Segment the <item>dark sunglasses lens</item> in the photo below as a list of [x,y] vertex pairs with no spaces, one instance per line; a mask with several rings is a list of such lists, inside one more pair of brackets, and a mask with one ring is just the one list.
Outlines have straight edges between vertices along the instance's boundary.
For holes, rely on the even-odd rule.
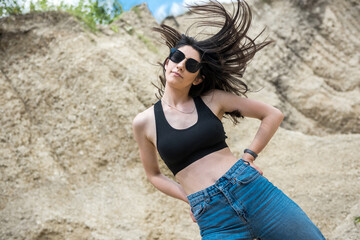
[[[171,49],[170,60],[173,61],[175,63],[179,63],[185,59],[185,55],[181,51],[174,48]],[[191,58],[186,61],[185,66],[188,71],[192,73],[194,73],[199,70],[200,66],[200,63],[194,59]]]
[[181,51],[177,50],[175,52],[174,51],[170,57],[170,60],[176,63],[178,63],[182,61],[185,57],[185,56]]
[[200,66],[200,63],[197,61],[191,58],[187,60],[186,63],[186,68],[189,72],[194,73],[199,70]]

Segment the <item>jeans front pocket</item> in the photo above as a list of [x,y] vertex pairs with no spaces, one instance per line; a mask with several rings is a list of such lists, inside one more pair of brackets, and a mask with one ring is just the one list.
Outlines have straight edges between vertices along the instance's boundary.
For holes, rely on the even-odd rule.
[[202,201],[198,203],[193,206],[191,206],[191,210],[194,216],[195,220],[198,220],[204,213],[206,211],[207,205],[205,201]]
[[238,183],[245,185],[251,182],[256,179],[256,178],[260,176],[260,174],[256,169],[249,165],[247,165],[242,172],[240,172],[236,177],[235,175],[234,180]]

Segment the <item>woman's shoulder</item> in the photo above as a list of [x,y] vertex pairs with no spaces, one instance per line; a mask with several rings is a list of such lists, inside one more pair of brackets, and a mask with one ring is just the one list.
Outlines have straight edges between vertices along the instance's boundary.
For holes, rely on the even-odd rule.
[[211,90],[210,90],[204,94],[201,95],[201,98],[207,102],[214,101],[221,101],[221,99],[226,98],[228,96],[234,96],[234,94],[229,92],[224,91],[224,90],[217,89],[213,89]]
[[213,110],[213,112],[218,112],[220,116],[223,113],[228,112],[232,112],[235,108],[235,107],[239,105],[239,102],[242,102],[244,98],[233,93],[222,90],[216,89],[214,89],[209,91],[201,96],[202,100],[207,104],[209,108]]
[[133,120],[132,124],[134,129],[142,129],[142,130],[151,123],[154,119],[154,107],[152,104],[152,106],[141,112],[137,114]]
[[221,119],[224,113],[223,108],[223,103],[224,99],[223,95],[228,93],[222,90],[217,89],[213,89],[201,95],[201,98],[203,101],[212,112],[220,119]]

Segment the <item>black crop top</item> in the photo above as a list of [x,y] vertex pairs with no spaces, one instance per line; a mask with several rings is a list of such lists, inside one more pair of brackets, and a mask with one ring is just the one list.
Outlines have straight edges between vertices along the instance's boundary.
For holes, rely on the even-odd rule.
[[154,106],[156,126],[157,149],[162,159],[174,175],[192,163],[209,154],[227,147],[227,145],[225,141],[226,137],[222,123],[212,111],[207,106],[202,100],[201,97],[196,97],[194,100],[198,116],[198,119],[196,123],[188,128],[184,129],[174,129],[166,120],[160,99]]

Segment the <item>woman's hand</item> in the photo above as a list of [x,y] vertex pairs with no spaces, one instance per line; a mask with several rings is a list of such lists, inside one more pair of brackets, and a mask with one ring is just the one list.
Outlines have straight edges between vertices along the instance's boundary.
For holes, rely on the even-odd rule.
[[253,157],[247,153],[245,153],[242,157],[242,159],[250,164],[250,166],[251,166],[257,170],[262,176],[263,174],[263,173],[261,169],[257,166],[255,165],[253,161]]
[[198,222],[196,221],[194,216],[191,210],[191,206],[190,209],[190,215],[194,223]]
[[246,154],[245,152],[242,156],[242,159],[248,162],[249,162],[250,166],[251,166],[257,170],[262,176],[263,174],[263,173],[261,169],[257,166],[254,163],[254,156],[253,156],[250,154],[246,152]]
[[257,170],[262,176],[263,174],[262,170],[251,161],[249,161],[250,165],[251,166]]

